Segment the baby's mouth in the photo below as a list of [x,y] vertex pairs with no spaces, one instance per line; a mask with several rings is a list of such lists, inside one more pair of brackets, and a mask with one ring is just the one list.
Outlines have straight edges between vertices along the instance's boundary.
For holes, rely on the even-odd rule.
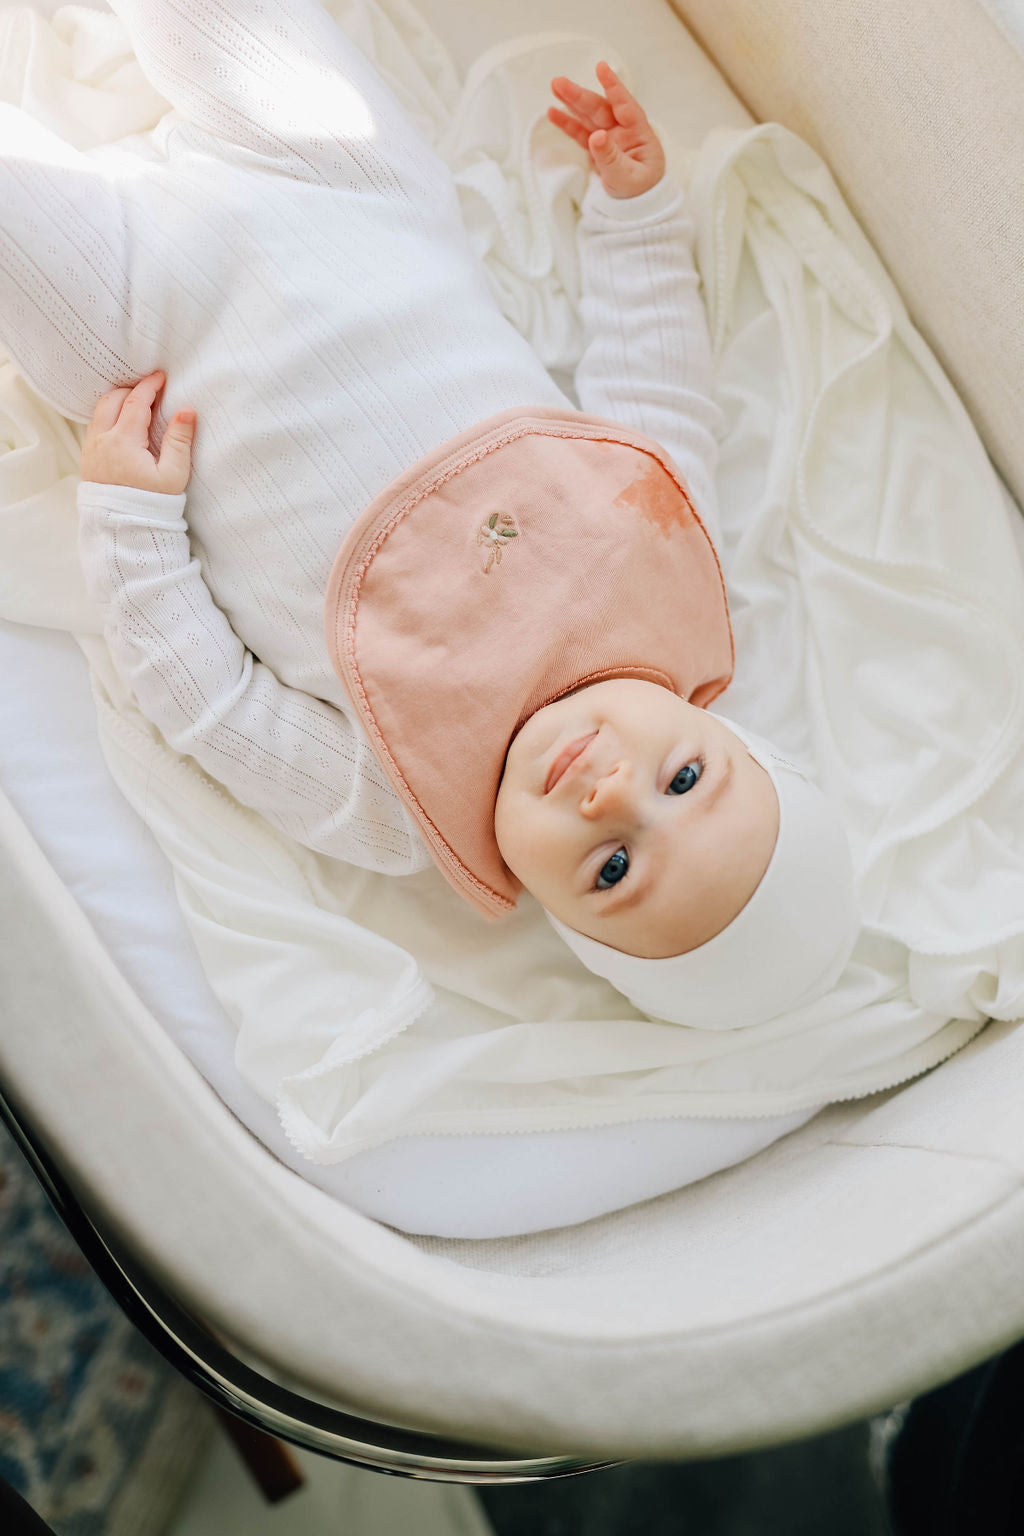
[[558,754],[550,768],[545,785],[544,794],[549,793],[571,764],[589,745],[595,738],[598,733],[594,731],[571,742]]

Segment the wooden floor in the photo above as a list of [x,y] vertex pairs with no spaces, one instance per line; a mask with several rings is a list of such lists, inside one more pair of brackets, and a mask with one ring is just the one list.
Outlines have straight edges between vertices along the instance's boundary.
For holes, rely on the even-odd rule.
[[492,1530],[470,1487],[417,1481],[378,1474],[294,1449],[290,1451],[306,1479],[302,1487],[274,1504],[267,1504],[227,1436],[218,1427],[206,1454],[172,1521],[160,1536],[492,1536]]
[[636,1462],[595,1474],[504,1488],[477,1489],[384,1476],[293,1450],[306,1481],[302,1488],[272,1506],[264,1500],[229,1440],[218,1430],[177,1515],[161,1536],[889,1536],[883,1505],[868,1464],[868,1425],[862,1424],[794,1445],[708,1463],[676,1465]]

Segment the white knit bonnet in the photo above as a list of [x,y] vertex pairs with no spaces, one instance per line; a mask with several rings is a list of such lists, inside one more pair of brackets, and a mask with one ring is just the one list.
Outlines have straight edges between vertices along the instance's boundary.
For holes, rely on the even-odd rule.
[[834,986],[849,959],[860,929],[849,844],[838,810],[807,776],[766,740],[722,716],[713,715],[743,742],[751,756],[770,774],[779,802],[779,829],[771,859],[751,898],[726,928],[705,943],[682,955],[659,959],[634,957],[580,934],[547,913],[550,922],[588,970],[608,980],[642,1012],[662,1021],[708,1029],[740,1028],[763,1022],[817,999]]

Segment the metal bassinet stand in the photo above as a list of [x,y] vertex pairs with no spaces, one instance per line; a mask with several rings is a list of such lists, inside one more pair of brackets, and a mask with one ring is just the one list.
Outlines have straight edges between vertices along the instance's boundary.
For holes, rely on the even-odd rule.
[[581,1474],[623,1464],[568,1456],[525,1455],[465,1443],[357,1416],[306,1397],[272,1381],[238,1359],[202,1321],[186,1311],[150,1274],[107,1236],[78,1199],[4,1084],[0,1081],[0,1116],[68,1231],[111,1297],[161,1355],[220,1409],[267,1434],[325,1456],[385,1474],[432,1481],[472,1484],[518,1484]]

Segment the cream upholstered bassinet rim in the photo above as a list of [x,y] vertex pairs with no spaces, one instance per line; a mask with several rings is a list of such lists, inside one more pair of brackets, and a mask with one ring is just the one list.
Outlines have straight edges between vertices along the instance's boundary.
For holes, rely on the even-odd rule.
[[669,0],[755,117],[787,126],[818,149],[901,293],[910,314],[950,375],[995,463],[1019,503],[1024,503],[1024,365],[1024,21],[1012,23],[1004,0],[904,0],[897,6],[872,0]]

